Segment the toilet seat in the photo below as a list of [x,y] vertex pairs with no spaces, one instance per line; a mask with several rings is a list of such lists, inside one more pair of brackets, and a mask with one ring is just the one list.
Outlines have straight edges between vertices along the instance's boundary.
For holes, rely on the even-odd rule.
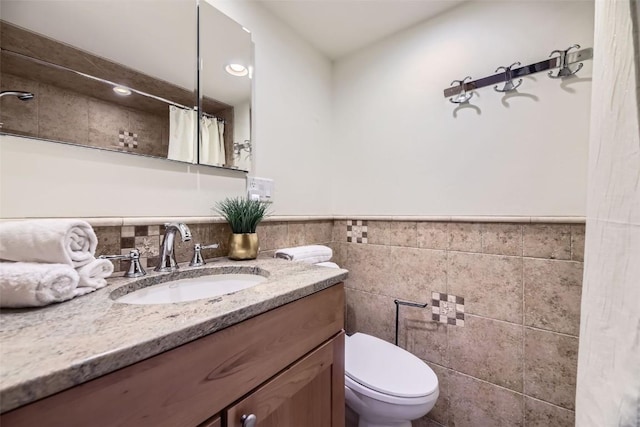
[[405,404],[417,404],[430,400],[433,394],[438,392],[438,380],[432,369],[420,359],[408,352],[387,342],[366,334],[357,333],[345,339],[345,385],[362,394],[377,400],[401,405]]

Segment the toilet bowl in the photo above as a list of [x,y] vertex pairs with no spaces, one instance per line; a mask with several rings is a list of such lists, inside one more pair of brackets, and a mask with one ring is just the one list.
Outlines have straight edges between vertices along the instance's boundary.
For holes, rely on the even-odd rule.
[[434,406],[439,394],[438,379],[432,369],[417,357],[406,351],[387,342],[366,334],[357,333],[345,339],[345,393],[346,403],[359,417],[358,427],[411,427],[411,421],[426,415]]

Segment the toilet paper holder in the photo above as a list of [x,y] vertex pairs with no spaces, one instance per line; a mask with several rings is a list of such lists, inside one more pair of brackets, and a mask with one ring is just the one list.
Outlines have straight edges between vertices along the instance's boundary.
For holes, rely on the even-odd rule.
[[420,308],[425,308],[428,306],[428,302],[423,304],[415,302],[410,301],[406,301],[395,299],[394,304],[396,305],[395,322],[395,345],[398,346],[398,342],[399,320],[399,309],[400,305]]

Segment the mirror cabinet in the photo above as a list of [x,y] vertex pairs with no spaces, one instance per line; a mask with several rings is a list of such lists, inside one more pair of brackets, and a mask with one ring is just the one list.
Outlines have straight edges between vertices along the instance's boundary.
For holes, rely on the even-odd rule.
[[96,0],[89,2],[82,0],[3,0],[0,18],[0,133],[184,162],[247,171],[251,169],[251,108],[253,43],[249,32],[205,1],[156,0],[152,2]]

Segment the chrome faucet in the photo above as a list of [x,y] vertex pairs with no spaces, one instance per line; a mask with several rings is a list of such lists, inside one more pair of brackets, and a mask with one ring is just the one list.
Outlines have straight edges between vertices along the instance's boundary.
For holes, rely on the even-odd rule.
[[187,225],[183,223],[165,223],[165,234],[161,249],[159,265],[153,270],[159,272],[171,272],[177,270],[178,266],[174,252],[174,242],[176,230],[180,233],[183,242],[191,240],[191,232]]

